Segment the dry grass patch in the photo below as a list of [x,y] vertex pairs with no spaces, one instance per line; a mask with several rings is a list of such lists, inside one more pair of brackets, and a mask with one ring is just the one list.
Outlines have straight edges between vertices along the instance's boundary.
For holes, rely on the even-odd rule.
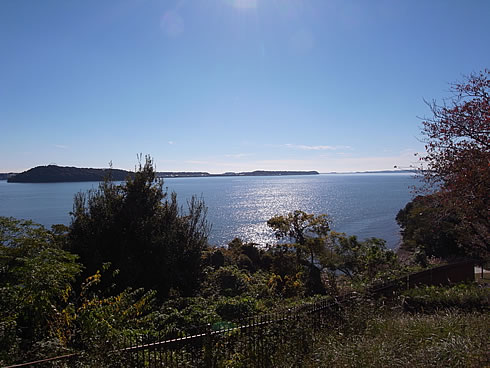
[[486,313],[464,313],[452,311],[446,311],[430,315],[424,314],[411,314],[398,312],[373,318],[367,321],[366,328],[358,333],[346,335],[341,332],[326,334],[319,345],[316,352],[312,358],[309,366],[334,367],[484,367],[490,364],[490,349],[488,337],[490,333],[490,315]]

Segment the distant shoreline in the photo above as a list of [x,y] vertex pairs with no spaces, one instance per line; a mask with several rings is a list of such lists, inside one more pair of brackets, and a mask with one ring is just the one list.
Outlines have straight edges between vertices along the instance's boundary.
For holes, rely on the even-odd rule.
[[343,172],[333,172],[319,173],[322,174],[336,174],[340,175],[351,174],[391,174],[408,174],[413,173],[413,174],[417,173],[417,170],[378,170],[376,171],[363,171]]
[[247,176],[280,176],[303,175],[319,175],[319,172],[315,171],[273,171],[257,170],[250,172],[229,172],[218,174],[213,174],[205,172],[157,172],[157,176],[161,178],[193,177],[224,177]]
[[[0,173],[0,181],[5,180],[12,183],[44,183],[102,181],[110,172],[113,180],[118,181],[122,181],[134,174],[133,172],[119,169],[99,169],[87,168],[65,167],[52,165],[46,166],[39,166],[20,173]],[[162,178],[192,178],[215,177],[232,177],[255,176],[284,176],[307,175],[336,175],[369,174],[416,174],[418,170],[389,170],[367,171],[339,172],[328,172],[320,173],[317,171],[275,171],[258,170],[249,172],[230,172],[215,174],[204,172],[157,172],[157,177]]]
[[[135,174],[134,172],[118,169],[105,169],[65,167],[54,165],[40,166],[28,170],[18,174],[0,174],[0,177],[11,183],[41,183],[74,182],[102,181],[109,176],[112,180],[119,181],[123,181]],[[201,177],[225,177],[248,176],[281,176],[304,175],[319,175],[318,171],[273,171],[258,170],[250,172],[228,172],[221,174],[211,174],[207,172],[157,172],[157,177],[162,178]]]

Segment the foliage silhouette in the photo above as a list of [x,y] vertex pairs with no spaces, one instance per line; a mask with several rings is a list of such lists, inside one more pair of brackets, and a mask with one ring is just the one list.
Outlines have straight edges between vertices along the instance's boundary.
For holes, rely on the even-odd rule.
[[117,286],[119,290],[129,287],[157,290],[160,298],[168,296],[171,289],[183,295],[191,295],[198,286],[201,278],[201,256],[207,245],[207,238],[209,227],[206,221],[206,210],[203,201],[193,197],[188,203],[188,209],[186,213],[178,206],[175,192],[170,195],[163,189],[163,181],[157,178],[152,159],[147,156],[144,164],[140,163],[135,173],[121,184],[114,183],[109,178],[100,184],[98,189],[84,193],[78,193],[75,197],[68,242],[71,251],[79,255],[81,261],[86,268],[84,274],[86,276],[93,274],[106,262],[111,262],[113,268],[119,270],[117,278]]

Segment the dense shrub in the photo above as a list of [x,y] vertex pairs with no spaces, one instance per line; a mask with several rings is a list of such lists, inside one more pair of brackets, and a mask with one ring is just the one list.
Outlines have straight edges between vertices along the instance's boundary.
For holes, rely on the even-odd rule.
[[219,289],[223,295],[229,296],[233,296],[238,295],[243,293],[247,290],[248,282],[249,278],[247,274],[241,271],[237,268],[233,266],[228,266],[219,269],[215,275],[216,285]]
[[220,301],[216,307],[216,311],[219,316],[224,319],[230,321],[236,320],[250,316],[257,312],[256,302],[253,298],[245,297],[235,297],[233,298],[227,298]]

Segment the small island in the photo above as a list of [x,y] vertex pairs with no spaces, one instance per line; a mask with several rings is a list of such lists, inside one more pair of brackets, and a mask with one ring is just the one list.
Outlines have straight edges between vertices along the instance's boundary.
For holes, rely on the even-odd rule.
[[65,167],[54,165],[50,165],[46,166],[38,166],[18,174],[6,178],[8,182],[27,183],[41,183],[64,182],[101,181],[110,174],[113,180],[120,181],[125,180],[130,173],[129,171],[117,169],[103,169],[87,168]]
[[[40,183],[71,182],[102,181],[109,176],[116,181],[121,181],[126,180],[128,176],[134,175],[134,172],[118,169],[107,169],[67,167],[53,165],[46,166],[38,166],[18,174],[8,176],[7,181],[13,183]],[[157,172],[157,177],[164,178],[193,177],[210,177],[233,176],[275,176],[298,175],[319,175],[318,171],[268,171],[259,170],[250,172],[228,172],[221,174],[213,174],[206,172]]]

